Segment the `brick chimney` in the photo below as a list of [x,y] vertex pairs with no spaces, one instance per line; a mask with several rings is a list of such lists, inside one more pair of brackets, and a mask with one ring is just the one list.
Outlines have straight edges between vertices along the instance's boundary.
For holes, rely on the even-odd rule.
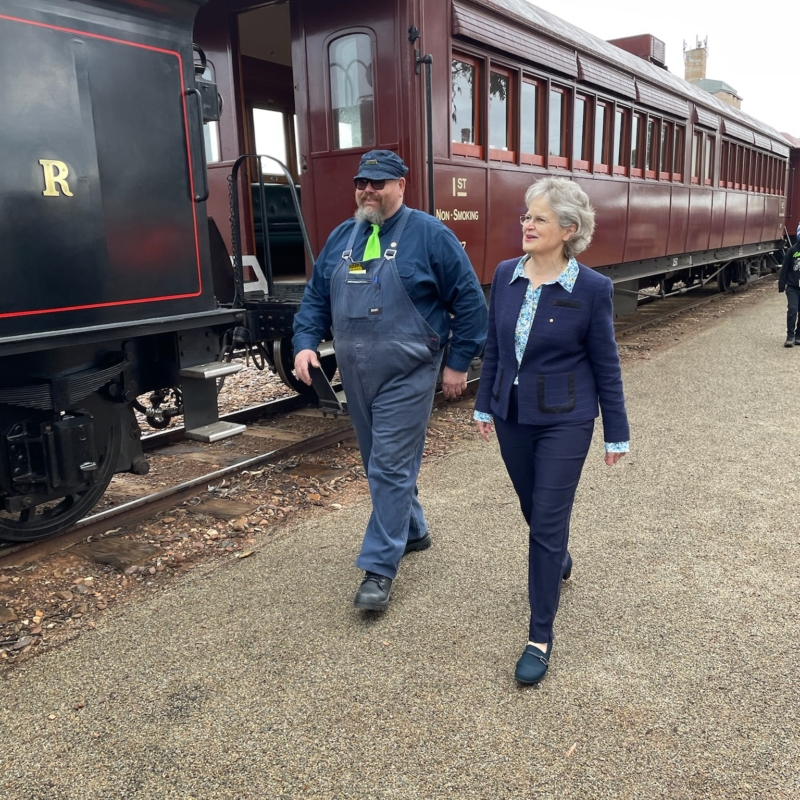
[[686,50],[686,43],[684,43],[685,80],[691,83],[694,83],[706,77],[706,67],[708,55],[707,42],[707,37],[701,41],[697,36],[695,48],[690,50]]

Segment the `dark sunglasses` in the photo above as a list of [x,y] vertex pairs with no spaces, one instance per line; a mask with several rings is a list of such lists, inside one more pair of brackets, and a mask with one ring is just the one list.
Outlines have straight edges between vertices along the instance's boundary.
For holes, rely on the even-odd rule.
[[362,191],[366,189],[368,184],[372,186],[373,190],[380,191],[384,189],[386,183],[386,179],[378,180],[372,180],[360,178],[355,178],[354,183],[357,190]]

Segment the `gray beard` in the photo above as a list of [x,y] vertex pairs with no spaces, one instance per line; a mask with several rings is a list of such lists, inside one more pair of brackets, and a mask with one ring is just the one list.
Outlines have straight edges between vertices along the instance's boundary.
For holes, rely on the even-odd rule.
[[379,209],[368,209],[363,207],[359,207],[354,214],[356,221],[361,222],[367,222],[381,226],[383,226],[385,219],[383,212]]

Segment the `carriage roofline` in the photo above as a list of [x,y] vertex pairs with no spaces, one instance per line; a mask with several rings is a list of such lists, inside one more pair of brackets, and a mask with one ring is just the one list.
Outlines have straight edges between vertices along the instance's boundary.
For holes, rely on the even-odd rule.
[[[617,68],[623,68],[639,78],[686,99],[736,123],[740,123],[768,137],[781,147],[786,149],[787,141],[776,129],[735,108],[674,74],[595,36],[524,0],[481,0],[474,4],[484,11],[488,10],[517,23],[528,29],[559,41]],[[459,5],[464,4],[465,0],[459,0]],[[780,154],[788,155],[788,149]]]

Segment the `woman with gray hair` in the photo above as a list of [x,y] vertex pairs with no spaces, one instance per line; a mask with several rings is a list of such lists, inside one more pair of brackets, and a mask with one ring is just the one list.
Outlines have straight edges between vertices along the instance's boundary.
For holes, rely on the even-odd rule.
[[527,213],[521,216],[523,257],[500,262],[495,272],[491,291],[488,337],[474,417],[481,436],[487,441],[494,425],[503,458],[529,528],[528,590],[531,614],[526,648],[516,665],[515,678],[521,684],[537,684],[547,672],[552,648],[553,624],[558,605],[561,585],[571,574],[572,560],[567,549],[572,506],[598,412],[602,411],[607,465],[612,466],[628,451],[629,429],[623,394],[620,363],[614,335],[611,280],[576,262],[575,256],[587,248],[594,232],[594,213],[586,193],[573,181],[547,177],[532,185],[525,194]]

